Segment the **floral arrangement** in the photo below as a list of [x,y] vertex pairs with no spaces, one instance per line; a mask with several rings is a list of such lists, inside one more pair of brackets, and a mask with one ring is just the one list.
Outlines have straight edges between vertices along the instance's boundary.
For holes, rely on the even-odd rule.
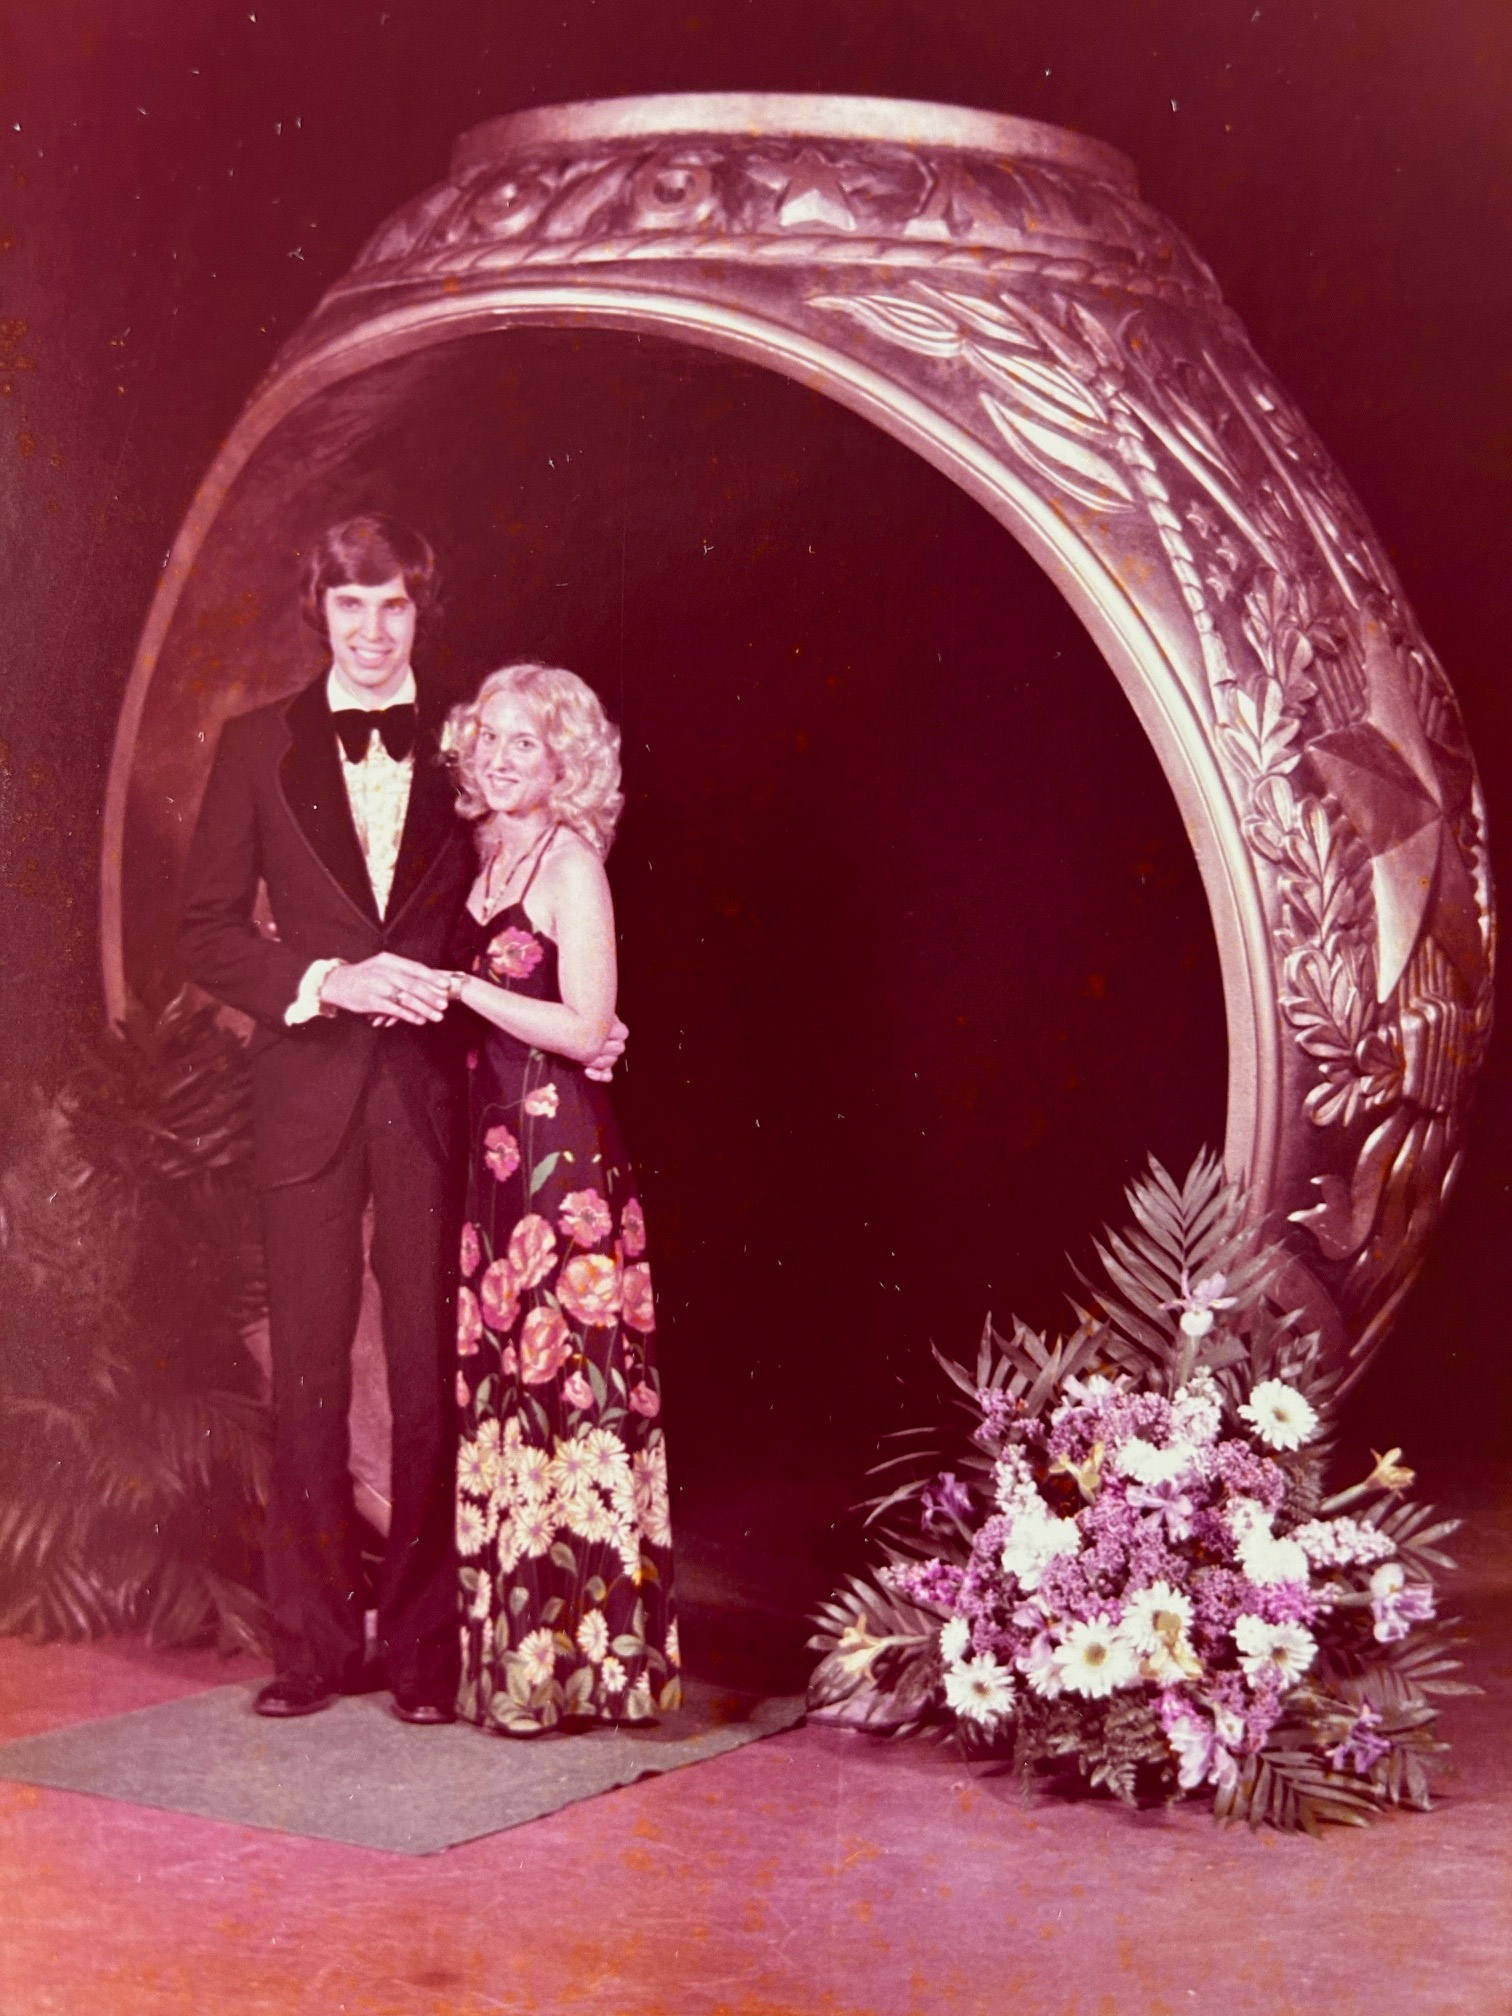
[[1019,1322],[1006,1339],[987,1324],[973,1373],[942,1359],[972,1425],[950,1469],[921,1449],[895,1459],[909,1477],[870,1508],[885,1554],[874,1575],[853,1577],[821,1611],[809,1711],[820,1719],[894,1735],[928,1728],[953,1733],[969,1754],[1009,1761],[1026,1777],[1070,1790],[1102,1789],[1131,1804],[1202,1794],[1218,1816],[1316,1832],[1323,1822],[1361,1824],[1388,1804],[1429,1805],[1427,1767],[1446,1746],[1433,1736],[1434,1696],[1465,1691],[1438,1608],[1435,1571],[1454,1566],[1438,1545],[1457,1525],[1405,1500],[1413,1475],[1394,1448],[1359,1482],[1328,1495],[1325,1472],[1340,1375],[1276,1293],[1286,1255],[1246,1226],[1243,1198],[1205,1153],[1180,1186],[1157,1164],[1128,1193],[1135,1224],[1097,1249],[1108,1280],[1069,1338],[1051,1342]]

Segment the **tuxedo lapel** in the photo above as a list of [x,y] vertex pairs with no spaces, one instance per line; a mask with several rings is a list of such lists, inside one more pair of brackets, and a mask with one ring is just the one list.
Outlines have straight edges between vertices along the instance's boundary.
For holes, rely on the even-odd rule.
[[419,714],[412,780],[404,828],[385,920],[391,924],[418,890],[440,853],[463,837],[456,809],[456,793],[440,755],[440,718],[422,689],[419,696]]
[[337,739],[325,693],[324,674],[290,701],[285,717],[292,741],[279,764],[279,782],[286,804],[323,867],[364,916],[375,923],[379,922],[370,882],[341,773]]

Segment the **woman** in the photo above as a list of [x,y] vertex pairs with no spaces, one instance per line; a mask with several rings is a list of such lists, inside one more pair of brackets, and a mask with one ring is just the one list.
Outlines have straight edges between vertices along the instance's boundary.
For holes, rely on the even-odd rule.
[[566,670],[525,663],[490,674],[471,703],[452,712],[443,742],[457,779],[460,816],[475,819],[480,864],[454,956],[453,994],[480,1019],[472,1068],[467,1221],[463,1231],[458,1323],[460,1428],[458,1535],[463,1591],[461,1715],[497,1732],[524,1735],[576,1721],[646,1721],[679,1702],[678,1651],[670,1604],[670,1526],[644,1219],[606,1091],[582,1071],[603,1045],[617,996],[613,909],[603,863],[621,806],[619,738],[590,687]]

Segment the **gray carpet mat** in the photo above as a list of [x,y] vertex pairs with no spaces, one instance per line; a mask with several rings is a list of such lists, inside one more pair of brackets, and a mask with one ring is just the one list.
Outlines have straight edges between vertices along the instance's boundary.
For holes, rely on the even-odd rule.
[[705,1761],[799,1722],[803,1698],[754,1698],[687,1681],[685,1706],[655,1728],[597,1730],[521,1740],[493,1737],[470,1725],[416,1727],[400,1724],[388,1711],[386,1694],[344,1698],[315,1716],[276,1722],[250,1713],[252,1687],[224,1686],[170,1703],[0,1744],[0,1779],[78,1791],[223,1821],[406,1854],[425,1854],[513,1827],[646,1776]]

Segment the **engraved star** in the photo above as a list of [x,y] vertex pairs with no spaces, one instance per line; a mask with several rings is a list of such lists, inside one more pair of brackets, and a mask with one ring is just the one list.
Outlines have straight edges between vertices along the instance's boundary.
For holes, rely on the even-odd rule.
[[[1450,820],[1458,805],[1447,803],[1443,772],[1461,767],[1435,758],[1390,639],[1378,630],[1366,639],[1367,710],[1363,720],[1320,736],[1308,746],[1308,757],[1369,851],[1377,929],[1377,998],[1384,1003],[1397,984],[1425,932],[1430,933],[1459,971],[1473,995],[1483,975],[1485,963],[1475,891]],[[1461,797],[1468,781],[1455,775],[1451,788]]]
[[748,170],[754,179],[778,194],[777,222],[784,228],[814,227],[852,233],[858,225],[840,176],[840,171],[812,147],[804,147],[792,161],[753,160]]

